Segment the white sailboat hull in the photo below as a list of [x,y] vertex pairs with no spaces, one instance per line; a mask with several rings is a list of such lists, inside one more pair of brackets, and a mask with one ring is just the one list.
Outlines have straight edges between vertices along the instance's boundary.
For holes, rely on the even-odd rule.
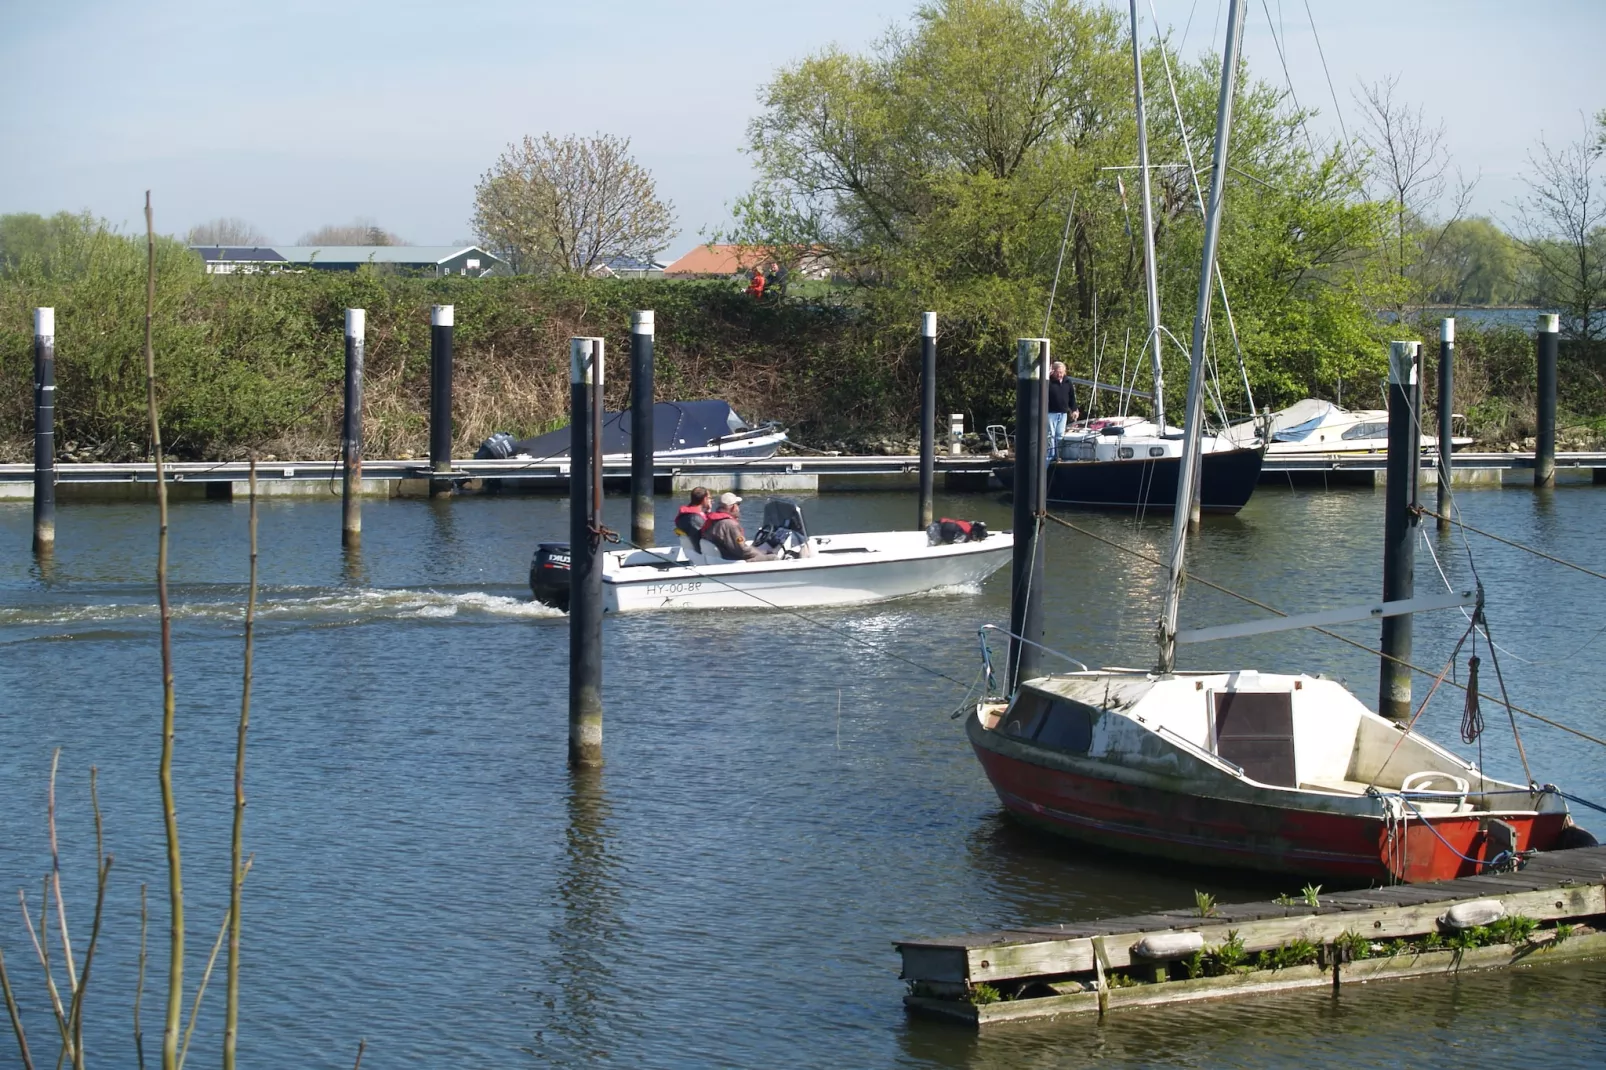
[[752,562],[693,563],[681,547],[611,552],[605,558],[603,581],[605,613],[625,613],[674,609],[797,608],[876,602],[943,588],[975,586],[1009,561],[1013,540],[1009,532],[994,533],[983,542],[930,545],[923,530],[816,536],[809,540],[812,555],[793,559]]

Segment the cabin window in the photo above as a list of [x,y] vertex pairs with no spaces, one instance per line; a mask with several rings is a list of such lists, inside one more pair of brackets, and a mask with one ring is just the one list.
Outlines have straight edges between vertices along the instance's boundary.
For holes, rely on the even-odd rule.
[[1006,715],[1002,727],[1003,734],[1028,739],[1034,738],[1041,725],[1050,703],[1046,695],[1033,691],[1022,691]]
[[1371,422],[1358,424],[1344,431],[1341,437],[1345,440],[1387,438],[1388,428],[1387,422]]
[[1164,447],[1156,446],[1150,446],[1148,452],[1150,457],[1162,457],[1165,453]]
[[1248,777],[1261,783],[1293,787],[1297,785],[1292,716],[1292,696],[1290,692],[1261,693],[1241,692],[1215,692],[1215,728],[1216,752],[1220,757],[1240,766]]
[[1134,447],[1119,447],[1118,453],[1121,459],[1131,459],[1134,455]]
[[1080,754],[1087,754],[1091,743],[1093,710],[1084,704],[1059,699],[1050,702],[1047,714],[1043,719],[1035,738],[1040,744]]

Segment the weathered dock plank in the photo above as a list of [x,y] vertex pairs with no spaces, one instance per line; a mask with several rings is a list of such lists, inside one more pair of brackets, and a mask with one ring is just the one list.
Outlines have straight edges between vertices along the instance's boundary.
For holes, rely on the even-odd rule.
[[[1440,958],[1427,934],[1437,934],[1448,910],[1459,903],[1496,902],[1505,916],[1527,918],[1535,925],[1606,924],[1606,846],[1537,857],[1525,870],[1418,885],[1403,885],[1318,896],[1314,907],[1304,901],[1225,905],[1201,917],[1197,911],[1172,911],[896,943],[903,957],[903,978],[911,983],[910,1008],[977,1023],[1087,1008],[1090,990],[1104,994],[1106,1007],[1300,986],[1308,980],[1291,968],[1277,971],[1237,969],[1231,977],[1196,977],[1185,981],[1169,976],[1165,964],[1139,958],[1133,949],[1146,935],[1193,931],[1209,950],[1234,942],[1245,956],[1295,947],[1320,948],[1325,961],[1318,974],[1334,984],[1333,969],[1358,971],[1353,976],[1405,976],[1501,960],[1494,948],[1461,946],[1452,961]],[[1504,951],[1506,963],[1533,955],[1538,947],[1606,948],[1593,933],[1576,945],[1561,938],[1569,930],[1550,928],[1522,938],[1532,943]],[[1388,967],[1369,957],[1340,967],[1357,945],[1363,952],[1415,939],[1410,955],[1390,954]],[[1046,987],[1056,994],[975,1003],[975,990],[1001,984],[1018,994]],[[1115,979],[1127,987],[1109,987],[1109,971],[1131,971]]]

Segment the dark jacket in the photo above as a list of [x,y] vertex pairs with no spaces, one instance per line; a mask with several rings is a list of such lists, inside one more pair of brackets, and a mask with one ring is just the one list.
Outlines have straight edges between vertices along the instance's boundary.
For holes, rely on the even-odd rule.
[[1068,413],[1079,408],[1074,384],[1068,377],[1057,382],[1052,377],[1047,380],[1048,400],[1047,411],[1051,413]]

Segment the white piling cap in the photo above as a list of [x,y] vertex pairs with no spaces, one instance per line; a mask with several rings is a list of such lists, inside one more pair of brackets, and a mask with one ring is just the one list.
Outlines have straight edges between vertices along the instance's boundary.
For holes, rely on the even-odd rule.
[[1047,368],[1050,358],[1050,343],[1048,339],[1023,338],[1018,340],[1017,349],[1017,378],[1022,379],[1044,379],[1047,375]]
[[1539,333],[1557,333],[1559,330],[1559,315],[1552,313],[1544,313],[1539,315],[1538,328]]
[[582,383],[599,387],[604,386],[605,354],[605,340],[600,337],[573,336],[571,340],[571,384],[578,384]]
[[432,309],[432,315],[431,320],[432,326],[441,327],[454,327],[454,305],[434,305]]
[[38,307],[34,309],[35,336],[53,338],[55,333],[54,324],[55,320],[53,307]]
[[1453,343],[1455,339],[1455,320],[1452,316],[1441,320],[1441,342]]
[[632,313],[632,334],[651,336],[655,334],[655,314],[653,310],[639,310]]
[[1417,381],[1417,356],[1420,343],[1413,341],[1393,341],[1391,345],[1388,383],[1395,385],[1414,385]]
[[922,327],[921,331],[922,337],[931,338],[935,338],[937,333],[936,326],[936,313],[929,311],[922,313]]
[[347,337],[359,340],[363,339],[365,334],[365,310],[360,308],[347,308],[345,312],[345,333]]

